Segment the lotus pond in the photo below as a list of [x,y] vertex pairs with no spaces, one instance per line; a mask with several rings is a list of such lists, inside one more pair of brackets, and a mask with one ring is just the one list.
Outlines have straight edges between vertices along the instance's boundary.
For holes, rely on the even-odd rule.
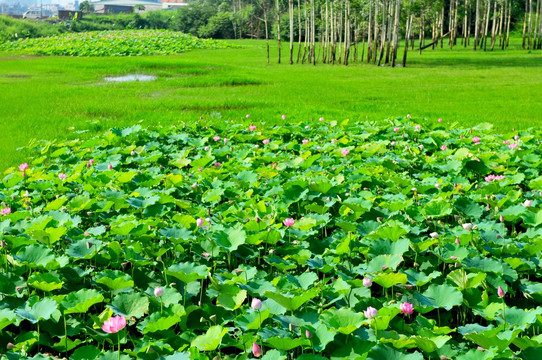
[[114,130],[91,140],[31,144],[37,155],[32,161],[6,170],[0,185],[0,268],[0,351],[3,359],[68,357],[72,359],[385,359],[389,360],[542,358],[542,289],[540,263],[542,223],[540,130],[497,135],[487,123],[469,130],[435,119],[398,118],[380,122],[355,123],[317,120],[271,127],[248,117],[242,121],[209,124],[205,121],[149,130],[136,126]]
[[0,51],[18,51],[26,54],[41,55],[84,56],[130,56],[153,55],[167,55],[176,54],[195,49],[211,49],[224,48],[234,46],[225,42],[211,39],[201,39],[194,36],[167,30],[120,30],[118,31],[103,31],[76,33],[68,33],[57,36],[38,38],[22,38],[16,41],[0,43]]

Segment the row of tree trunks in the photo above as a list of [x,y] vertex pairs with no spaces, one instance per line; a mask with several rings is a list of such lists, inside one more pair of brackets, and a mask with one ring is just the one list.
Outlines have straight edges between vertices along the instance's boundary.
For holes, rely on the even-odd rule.
[[[284,13],[282,26],[290,26],[282,35],[289,38],[289,63],[310,63],[314,65],[318,62],[347,65],[352,61],[364,61],[380,66],[385,65],[396,66],[401,37],[404,36],[405,44],[402,65],[405,66],[409,46],[413,51],[416,39],[419,53],[428,48],[443,47],[444,38],[448,37],[448,42],[450,49],[460,45],[464,47],[471,46],[473,50],[493,51],[496,47],[503,50],[508,47],[512,15],[517,0],[367,0],[353,2],[349,0],[302,0],[297,0],[297,21],[295,17],[296,5],[295,0],[288,0],[287,7],[285,0],[254,0],[261,10],[258,19],[263,22],[267,44],[269,40],[269,17],[275,17],[278,52],[277,62],[281,62],[281,15]],[[523,21],[523,45],[525,49],[542,49],[542,0],[524,0],[525,14]],[[241,0],[232,0],[235,12],[240,12]],[[241,36],[239,26],[233,25],[237,36]],[[427,31],[432,41],[425,46]],[[407,15],[401,15],[401,9],[406,9]],[[295,57],[295,41],[297,41],[297,57]],[[269,63],[269,49],[267,45],[267,55]],[[445,25],[449,29],[445,35]]]

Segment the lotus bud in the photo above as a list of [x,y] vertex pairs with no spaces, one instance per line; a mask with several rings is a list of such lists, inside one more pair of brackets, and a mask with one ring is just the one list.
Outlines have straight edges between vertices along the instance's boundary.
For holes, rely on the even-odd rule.
[[154,291],[154,295],[157,297],[161,297],[163,295],[164,291],[164,289],[160,287],[155,287]]
[[258,358],[259,357],[262,355],[262,351],[260,346],[256,345],[258,344],[254,342],[252,346],[252,352],[254,356]]

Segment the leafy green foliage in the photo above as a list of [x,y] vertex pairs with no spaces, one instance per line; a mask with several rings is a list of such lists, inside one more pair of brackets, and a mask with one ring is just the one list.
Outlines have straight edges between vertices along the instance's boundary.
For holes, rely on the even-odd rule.
[[125,30],[121,31],[108,31],[64,34],[51,37],[39,38],[22,38],[16,41],[0,43],[0,51],[22,51],[29,54],[50,55],[89,56],[126,56],[149,55],[167,55],[180,53],[194,49],[215,48],[221,48],[232,46],[220,41],[209,39],[200,39],[193,36],[166,30]]
[[[147,130],[138,125],[110,131],[98,138],[61,144],[36,142],[38,155],[25,170],[9,169],[0,184],[0,199],[11,211],[1,214],[0,231],[5,246],[0,249],[0,292],[4,299],[0,313],[0,328],[13,344],[1,351],[15,355],[24,350],[29,356],[66,352],[75,359],[118,357],[116,340],[121,343],[121,359],[207,359],[227,353],[231,358],[247,359],[255,342],[266,350],[262,358],[345,359],[495,358],[523,353],[536,355],[542,343],[537,331],[542,313],[538,304],[542,297],[540,278],[540,191],[529,184],[539,184],[537,132],[523,131],[517,140],[521,151],[501,142],[506,138],[477,129],[467,130],[424,121],[419,125],[398,117],[386,125],[327,122],[292,124],[261,131],[248,128],[248,124],[196,124],[180,128]],[[115,336],[102,331],[103,322],[118,315],[124,315],[127,325]],[[472,141],[471,134],[482,137],[479,145]],[[291,217],[296,223],[283,223]]]

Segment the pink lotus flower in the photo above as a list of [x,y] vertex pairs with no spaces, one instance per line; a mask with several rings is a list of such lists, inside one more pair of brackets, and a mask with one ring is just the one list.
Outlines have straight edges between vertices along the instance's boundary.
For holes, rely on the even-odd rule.
[[513,143],[509,145],[510,150],[514,150],[519,146],[515,143]]
[[530,207],[532,204],[532,200],[524,200],[526,201],[522,204],[526,207]]
[[198,218],[196,221],[197,227],[202,227],[204,223],[205,220],[202,218]]
[[446,150],[447,148],[447,146],[446,145],[442,145],[440,149],[442,150]]
[[479,143],[481,139],[480,137],[476,136],[472,138],[472,141],[475,143]]
[[220,136],[216,135],[218,136],[214,136],[213,139],[215,141],[219,141],[220,140]]
[[500,215],[499,218],[499,220],[501,223],[504,222],[504,218],[503,215]]
[[456,238],[455,241],[456,244],[460,244],[460,242],[459,238]]
[[266,145],[271,141],[268,139],[266,139],[261,142],[265,145]]
[[19,168],[19,170],[24,172],[24,171],[28,169],[29,167],[28,163],[22,163],[24,164],[20,164],[18,168]]
[[262,306],[262,302],[261,300],[257,298],[253,298],[251,305],[252,309],[257,310],[259,310]]
[[205,148],[204,146],[204,151],[209,151],[210,149],[209,145],[208,147],[207,145]]
[[262,353],[261,347],[254,342],[253,343],[252,348],[252,352],[254,356],[258,358],[259,357],[263,354]]
[[413,314],[414,310],[413,311],[413,306],[411,303],[405,302],[400,305],[400,309],[402,313],[409,315]]
[[367,319],[371,319],[376,317],[378,313],[377,309],[374,308],[370,306],[365,310],[363,312],[364,314]]
[[257,127],[254,125],[250,125],[249,127],[250,131],[252,131],[256,130]]
[[134,156],[136,154],[135,151],[131,151],[130,154],[132,156]]
[[390,144],[391,146],[395,146],[396,144],[395,140],[394,142],[393,140]]
[[324,121],[324,117],[320,117],[319,120],[320,121]]
[[107,333],[116,333],[123,329],[126,325],[126,320],[123,314],[122,316],[116,315],[118,316],[112,317],[107,321],[106,320],[102,326],[102,330]]
[[332,139],[331,142],[333,145],[337,140],[336,139]]
[[60,180],[63,180],[67,178],[67,175],[63,173],[60,173],[58,176]]
[[400,128],[398,127],[394,127],[393,131],[396,132],[398,132]]
[[294,225],[295,224],[295,220],[292,218],[288,218],[284,220],[283,223],[286,227],[290,227]]
[[441,118],[439,118],[438,121],[440,123],[444,120]]
[[499,298],[503,298],[505,295],[505,293],[501,286],[499,286],[498,289],[497,293]]
[[366,287],[371,287],[372,285],[372,281],[371,279],[366,277],[366,278],[363,279],[363,286]]
[[349,150],[347,149],[343,149],[341,152],[342,156],[344,157],[349,154]]
[[503,144],[509,144],[510,142],[510,140],[505,140],[504,139]]
[[159,297],[163,295],[164,291],[164,289],[160,287],[155,287],[154,290],[154,295],[157,297]]
[[470,231],[473,227],[472,223],[465,223],[461,225],[463,226],[462,227],[466,230]]
[[419,131],[421,127],[420,125],[416,125],[415,127],[415,131]]
[[304,144],[306,144],[310,141],[307,139],[306,139],[302,140],[303,145]]
[[113,165],[112,164],[108,164],[108,170],[112,170],[113,169]]
[[4,209],[0,210],[0,214],[3,216],[7,215],[11,213],[11,208],[9,207],[5,207],[7,208],[2,208]]
[[409,114],[407,114],[407,118],[411,118],[411,115]]
[[305,333],[305,335],[307,339],[311,339],[312,337],[312,333],[308,330],[306,330]]
[[281,118],[284,120],[286,119],[286,115],[284,113]]
[[221,166],[221,163],[219,162],[217,162],[213,165],[218,168],[219,167]]
[[250,118],[250,114],[247,114],[246,117],[247,119]]
[[489,175],[484,178],[486,182],[489,182],[501,180],[505,178],[504,175],[497,175],[490,174],[492,175]]
[[516,141],[519,140],[519,135],[515,135],[514,138]]
[[208,258],[212,255],[210,253],[206,252],[205,252],[201,255],[205,257],[206,258]]
[[419,149],[422,150],[423,150],[424,146],[423,145],[419,145]]

